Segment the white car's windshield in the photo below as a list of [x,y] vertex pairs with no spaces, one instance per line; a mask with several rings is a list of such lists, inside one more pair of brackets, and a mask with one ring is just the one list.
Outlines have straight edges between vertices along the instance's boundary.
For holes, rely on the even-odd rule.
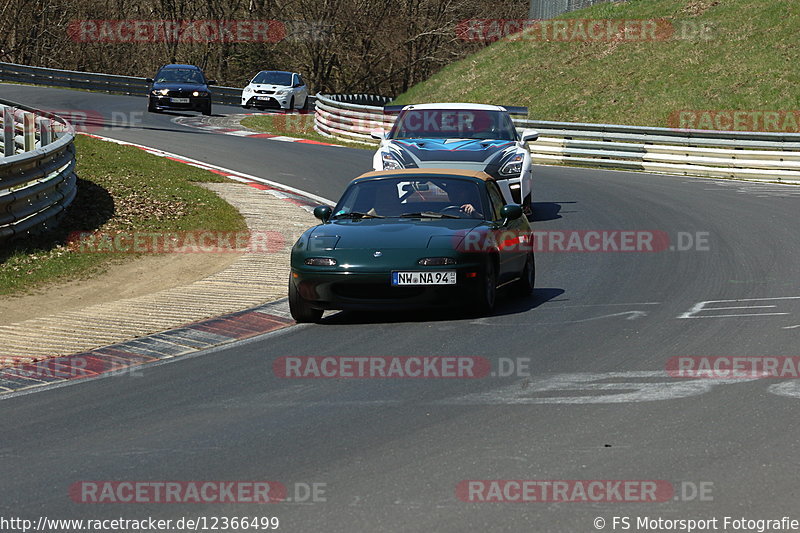
[[507,113],[503,111],[459,109],[411,109],[402,111],[398,117],[388,137],[392,139],[437,138],[463,138],[472,139],[517,140],[517,135],[513,123]]
[[288,86],[292,86],[292,74],[288,72],[274,71],[264,71],[257,74],[253,79],[251,83],[258,84],[266,84]]

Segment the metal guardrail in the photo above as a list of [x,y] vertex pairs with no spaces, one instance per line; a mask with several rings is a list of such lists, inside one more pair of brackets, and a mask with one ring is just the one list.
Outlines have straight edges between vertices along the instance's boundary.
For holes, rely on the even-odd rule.
[[[63,87],[119,94],[142,96],[147,96],[150,85],[146,78],[54,69],[0,62],[0,81],[57,87]],[[239,105],[241,101],[242,88],[238,88],[222,86],[209,86],[212,96],[212,103],[226,105]]]
[[[695,130],[600,124],[566,123],[512,118],[519,129],[532,128],[540,133],[539,140],[530,143],[533,163],[598,166],[614,169],[634,170],[692,176],[720,177],[788,182],[800,182],[800,134],[782,133]],[[383,113],[382,103],[377,106],[350,103],[351,97],[347,95],[321,95],[317,96],[314,130],[324,135],[353,142],[378,144],[369,134],[374,130],[389,130],[396,116]]]
[[564,13],[588,7],[598,3],[604,2],[609,0],[530,0],[529,7],[529,19],[547,19],[556,17]]
[[74,130],[69,123],[57,116],[9,101],[0,100],[0,125],[2,129],[2,150],[0,154],[0,242],[36,231],[46,230],[57,222],[58,217],[72,202],[77,192],[77,178],[75,174],[75,163]]

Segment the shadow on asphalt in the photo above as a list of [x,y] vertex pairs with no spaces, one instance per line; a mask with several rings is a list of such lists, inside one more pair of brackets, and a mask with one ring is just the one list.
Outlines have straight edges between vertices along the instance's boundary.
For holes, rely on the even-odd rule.
[[563,218],[560,212],[563,205],[578,203],[576,202],[533,202],[533,217],[532,222],[536,222],[553,220]]
[[[462,310],[455,308],[426,309],[403,311],[343,311],[324,317],[320,324],[329,325],[381,324],[388,323],[419,322],[428,322],[462,320],[473,320],[478,317],[469,315]],[[499,291],[496,307],[492,316],[504,316],[520,314],[532,310],[565,293],[561,288],[536,288],[529,297],[519,297],[504,290]]]

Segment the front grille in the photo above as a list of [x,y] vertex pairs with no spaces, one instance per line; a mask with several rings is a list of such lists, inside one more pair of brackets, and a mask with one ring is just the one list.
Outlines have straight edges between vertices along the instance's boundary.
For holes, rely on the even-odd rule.
[[168,96],[173,97],[191,97],[194,91],[186,91],[170,90],[168,94]]
[[276,92],[273,90],[255,90],[255,93],[261,94],[270,95],[274,94]]
[[332,286],[332,291],[339,296],[347,298],[370,300],[391,299],[401,299],[417,297],[423,293],[425,287],[394,287],[387,284],[355,283],[337,283]]

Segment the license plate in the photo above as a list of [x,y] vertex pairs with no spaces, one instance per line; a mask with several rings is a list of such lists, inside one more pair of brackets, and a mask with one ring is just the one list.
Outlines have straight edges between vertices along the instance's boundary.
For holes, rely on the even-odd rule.
[[394,286],[407,285],[449,285],[456,284],[456,271],[431,271],[429,272],[392,272],[392,280],[391,284]]
[[189,103],[191,99],[187,98],[170,98],[171,103]]
[[270,97],[264,96],[260,96],[255,98],[258,100],[269,100],[272,98]]

